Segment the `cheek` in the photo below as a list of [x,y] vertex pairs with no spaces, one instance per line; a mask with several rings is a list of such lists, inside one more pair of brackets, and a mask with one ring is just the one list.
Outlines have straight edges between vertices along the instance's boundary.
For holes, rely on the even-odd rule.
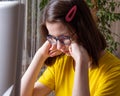
[[66,49],[67,50],[69,51],[69,46],[67,46]]
[[56,44],[52,44],[50,48],[50,50],[56,50],[57,49],[57,45]]
[[63,46],[65,47],[60,50],[65,53],[69,53],[69,46]]

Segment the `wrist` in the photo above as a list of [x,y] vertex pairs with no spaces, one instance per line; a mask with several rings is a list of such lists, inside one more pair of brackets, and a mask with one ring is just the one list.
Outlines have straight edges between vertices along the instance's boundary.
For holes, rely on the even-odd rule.
[[43,51],[38,50],[35,55],[34,58],[35,58],[41,62],[43,62],[44,64],[45,60],[49,57],[42,52]]
[[88,69],[88,62],[84,62],[79,60],[75,62],[75,70],[81,69],[85,70],[83,69]]

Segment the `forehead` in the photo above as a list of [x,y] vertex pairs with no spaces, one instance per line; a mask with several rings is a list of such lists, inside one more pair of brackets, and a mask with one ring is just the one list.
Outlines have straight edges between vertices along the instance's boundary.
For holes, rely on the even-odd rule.
[[68,26],[66,26],[60,22],[56,22],[52,23],[46,22],[46,27],[48,31],[49,34],[56,36],[69,33],[69,31],[67,27]]

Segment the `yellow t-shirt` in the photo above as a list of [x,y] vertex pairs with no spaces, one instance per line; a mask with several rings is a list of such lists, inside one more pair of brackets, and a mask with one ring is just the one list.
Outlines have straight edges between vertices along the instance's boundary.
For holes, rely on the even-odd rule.
[[[93,69],[89,69],[89,75],[90,93],[91,95],[89,96],[120,96],[120,60],[111,54],[112,53],[106,52],[106,54],[100,58],[99,63],[99,67]],[[55,64],[51,66],[47,67],[47,68],[43,74],[43,75],[37,80],[50,88],[55,91],[55,96],[72,96],[72,91],[74,78],[74,74],[73,61],[72,57],[64,55],[63,56],[59,56],[56,60]]]

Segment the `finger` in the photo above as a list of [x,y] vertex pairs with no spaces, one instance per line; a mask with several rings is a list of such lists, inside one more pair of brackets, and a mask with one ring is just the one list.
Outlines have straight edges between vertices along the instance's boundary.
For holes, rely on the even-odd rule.
[[44,43],[43,47],[44,46],[48,48],[52,47],[51,46],[51,45],[48,40]]
[[62,52],[57,50],[55,51],[53,51],[49,53],[50,57],[58,56],[58,55],[62,54]]
[[46,51],[48,53],[51,46],[51,44],[47,41],[46,41],[41,48],[42,48],[42,50]]
[[57,56],[56,53],[51,53],[50,56],[51,57]]
[[76,42],[72,42],[70,46],[69,47],[69,51],[72,52],[72,50],[76,47],[77,43]]
[[69,52],[72,53],[72,46],[69,46]]

